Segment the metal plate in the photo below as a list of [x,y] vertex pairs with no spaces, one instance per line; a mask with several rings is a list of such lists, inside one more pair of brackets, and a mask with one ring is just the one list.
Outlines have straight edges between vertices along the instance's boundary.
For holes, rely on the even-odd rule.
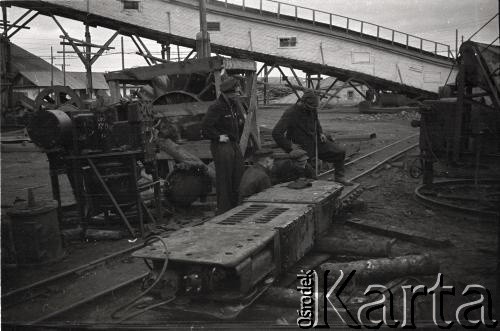
[[275,228],[283,228],[293,223],[298,219],[307,214],[312,214],[312,209],[309,205],[293,204],[263,203],[255,203],[247,202],[222,214],[217,216],[204,224],[209,225],[226,226],[250,228],[260,227]]
[[[276,234],[268,228],[234,228],[227,226],[204,225],[182,229],[172,234],[165,240],[168,246],[169,254],[169,260],[181,262],[219,265],[229,267],[234,267],[248,257],[257,253],[264,247],[273,240]],[[158,259],[164,259],[164,254],[163,247],[159,242],[143,248],[134,252],[132,256],[141,258]]]
[[225,213],[220,215],[205,223],[206,226],[210,226],[245,229],[250,228],[266,228],[279,234],[280,238],[279,243],[280,258],[284,269],[288,268],[304,256],[307,252],[311,250],[314,244],[317,224],[313,205],[307,204],[301,204],[253,203],[247,202]]
[[326,200],[339,196],[343,187],[335,182],[321,180],[312,181],[312,186],[301,189],[293,189],[286,187],[288,183],[276,185],[264,191],[249,197],[243,201],[245,202],[284,203],[315,204],[321,203]]

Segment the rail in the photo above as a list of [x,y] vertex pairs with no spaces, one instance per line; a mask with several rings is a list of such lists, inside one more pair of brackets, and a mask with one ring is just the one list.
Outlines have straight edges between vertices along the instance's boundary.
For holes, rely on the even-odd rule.
[[262,16],[267,15],[271,15],[278,19],[294,19],[295,21],[304,20],[310,21],[314,25],[327,25],[330,30],[337,29],[344,30],[346,34],[357,35],[361,37],[369,37],[373,38],[378,42],[383,41],[409,49],[413,49],[421,53],[426,52],[445,57],[449,59],[455,59],[449,45],[420,37],[400,31],[362,20],[352,18],[345,16],[324,11],[273,0],[210,0],[211,3],[222,5],[226,7],[233,6],[240,7],[242,11],[250,10],[257,12]]

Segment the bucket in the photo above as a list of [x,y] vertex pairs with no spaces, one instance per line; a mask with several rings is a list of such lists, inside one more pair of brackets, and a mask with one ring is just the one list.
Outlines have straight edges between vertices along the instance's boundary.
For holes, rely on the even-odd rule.
[[13,245],[15,250],[16,260],[18,265],[35,265],[44,264],[56,261],[62,258],[64,254],[58,220],[57,203],[55,200],[46,200],[34,201],[28,198],[29,202],[16,203],[13,208],[9,209],[7,212],[11,220],[11,225],[13,241]]

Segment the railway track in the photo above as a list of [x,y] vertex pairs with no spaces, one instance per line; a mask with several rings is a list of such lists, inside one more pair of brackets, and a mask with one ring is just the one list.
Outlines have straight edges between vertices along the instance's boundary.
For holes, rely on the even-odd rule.
[[[403,154],[417,147],[418,146],[419,134],[413,134],[377,149],[347,162],[346,165],[346,176],[349,180],[354,181],[374,171],[381,166],[397,158]],[[333,169],[324,172],[319,175],[320,178],[325,178],[333,174],[334,170]]]
[[[23,324],[37,324],[76,308],[84,304],[117,290],[134,284],[142,279],[149,273],[143,262],[131,260],[128,254],[144,245],[139,244],[98,259],[55,275],[45,279],[3,294],[1,298],[2,304],[2,323]],[[103,282],[101,279],[112,280],[112,282]]]
[[[143,262],[129,259],[129,253],[143,246],[142,243],[134,246],[42,280],[6,293],[2,295],[2,323],[28,325],[49,323],[51,321],[61,320],[64,315],[82,306],[98,300],[119,290],[121,292],[138,283],[148,274],[148,270]],[[414,134],[382,147],[349,161],[346,165],[346,176],[351,180],[356,180],[372,172],[381,166],[418,146],[418,134]],[[333,169],[320,174],[320,178],[324,179],[332,175]],[[102,279],[110,280],[102,283]]]

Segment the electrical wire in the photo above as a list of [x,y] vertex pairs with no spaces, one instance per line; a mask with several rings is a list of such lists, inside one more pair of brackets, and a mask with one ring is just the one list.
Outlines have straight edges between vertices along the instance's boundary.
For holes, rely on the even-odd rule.
[[[164,249],[164,253],[165,257],[163,266],[160,272],[153,283],[149,287],[127,303],[121,306],[116,309],[111,313],[111,316],[114,320],[120,318],[116,316],[118,312],[122,311],[127,312],[137,301],[143,297],[153,289],[163,277],[166,271],[168,263],[168,247],[164,239],[157,235],[155,235],[148,238],[145,243],[145,246],[149,245],[153,239],[157,239],[163,245]],[[122,317],[118,322],[126,320],[137,315],[134,312],[133,314]],[[149,307],[140,311],[144,312],[150,309],[154,308]],[[173,298],[166,301],[169,301],[161,304],[165,304],[173,300]]]
[[115,323],[121,324],[120,323],[142,314],[148,311],[153,309],[167,304],[175,300],[176,298],[175,296],[171,297],[171,298],[149,306],[131,314],[127,315],[123,317]]

